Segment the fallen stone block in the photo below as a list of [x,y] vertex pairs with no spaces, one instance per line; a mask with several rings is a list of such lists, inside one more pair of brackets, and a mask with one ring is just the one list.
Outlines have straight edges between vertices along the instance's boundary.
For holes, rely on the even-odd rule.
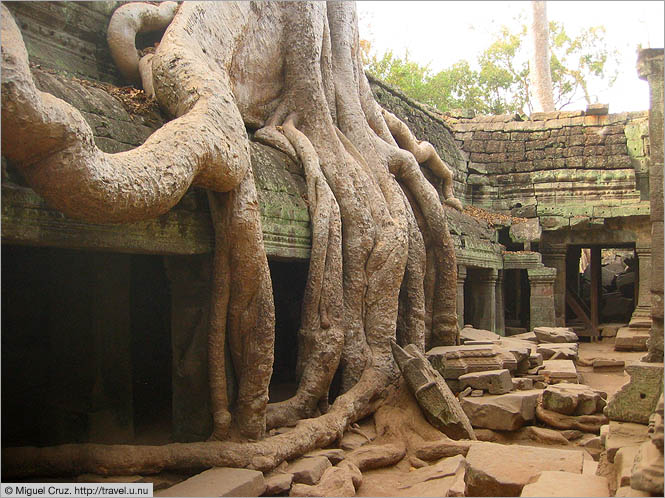
[[273,473],[265,477],[266,488],[262,496],[277,496],[287,492],[291,489],[293,479],[293,475],[289,473]]
[[513,389],[518,390],[529,390],[533,389],[533,380],[529,378],[520,377],[522,378],[512,378]]
[[467,453],[472,443],[471,441],[456,441],[448,439],[441,439],[441,440],[426,442],[417,447],[414,454],[420,459],[427,461],[437,460],[443,458],[451,457],[457,455],[465,456]]
[[569,441],[574,441],[580,439],[584,434],[582,431],[569,429],[561,431],[561,434]]
[[639,449],[639,445],[627,446],[619,449],[613,457],[616,480],[617,487],[630,487],[631,476],[635,459]]
[[584,448],[587,452],[592,457],[594,461],[598,461],[603,450],[604,449],[602,445],[600,437],[596,436],[589,439],[579,445]]
[[289,496],[308,497],[351,497],[355,496],[356,492],[351,473],[346,469],[338,467],[329,467],[322,475],[320,481],[317,485],[294,484],[290,491]]
[[[631,476],[630,485],[633,488],[648,492],[655,496],[663,496],[664,490],[664,459],[661,439],[661,448],[657,447],[651,439],[639,446],[636,454]],[[660,433],[662,439],[662,427]]]
[[484,391],[483,390],[475,389],[473,390],[472,390],[469,396],[474,397],[481,397],[484,395]]
[[480,345],[466,346],[441,346],[433,348],[426,353],[427,358],[437,372],[439,372],[445,380],[454,379],[458,379],[462,375],[474,372],[490,370],[495,370],[503,368],[503,361],[498,352],[493,345]]
[[535,327],[533,331],[539,343],[565,343],[578,342],[578,337],[572,329],[567,327]]
[[547,386],[543,392],[543,408],[565,415],[590,415],[601,412],[606,405],[605,399],[608,395],[604,392],[598,391],[584,384],[559,383],[555,385]]
[[612,463],[615,461],[615,456],[621,448],[633,447],[637,447],[648,439],[648,425],[616,421],[611,420],[608,425],[608,430],[605,439],[604,444],[607,454],[608,461]]
[[609,496],[608,478],[600,476],[557,471],[544,471],[537,476],[534,482],[525,485],[520,496],[525,497],[598,497]]
[[362,474],[360,470],[356,465],[349,461],[341,461],[337,466],[341,468],[346,469],[349,473],[352,479],[353,484],[356,490],[362,485],[363,478]]
[[629,382],[623,385],[608,402],[605,413],[611,420],[648,424],[650,414],[654,411],[663,388],[663,364],[635,362],[625,366],[625,370],[630,377]]
[[432,366],[425,356],[413,345],[408,345],[403,349],[394,342],[390,342],[395,360],[411,391],[414,395],[426,418],[432,425],[448,436],[454,439],[475,439],[472,426],[460,405],[460,401],[456,398],[442,377]]
[[545,424],[556,429],[563,430],[567,430],[572,429],[590,433],[599,434],[601,426],[608,423],[608,419],[604,414],[584,415],[575,416],[573,415],[565,415],[552,411],[543,408],[542,401],[539,401],[536,407],[536,419]]
[[460,387],[464,388],[468,386],[474,389],[480,389],[487,391],[491,394],[504,394],[509,392],[513,389],[512,380],[509,370],[503,369],[501,370],[493,370],[466,374],[459,377]]
[[159,492],[157,496],[171,496],[176,497],[195,496],[218,497],[255,497],[260,496],[265,492],[266,484],[262,473],[254,470],[234,468],[215,467],[207,470],[167,489]]
[[529,357],[529,362],[530,368],[539,367],[537,366],[542,366],[543,362],[544,359],[542,354],[536,352],[536,353],[532,352]]
[[534,332],[525,332],[527,333],[523,333],[512,335],[509,337],[512,339],[517,339],[533,343],[533,344],[537,344],[538,340]]
[[473,427],[511,431],[516,430],[535,418],[535,409],[540,392],[539,390],[513,392],[502,395],[491,395],[480,398],[467,397],[461,400],[461,405]]
[[333,448],[328,448],[326,449],[322,449],[311,451],[302,456],[305,458],[317,457],[322,456],[327,458],[333,466],[345,459],[345,452],[343,449]]
[[318,483],[325,470],[332,466],[328,458],[321,456],[305,458],[300,458],[289,464],[286,470],[289,473],[293,474],[293,482],[311,485]]
[[583,453],[579,451],[562,449],[544,448],[520,445],[502,445],[494,443],[479,442],[470,447],[466,458],[468,466],[465,475],[466,487],[465,492],[466,496],[520,496],[523,487],[541,472],[546,471],[560,471],[576,473],[581,475],[583,468]]
[[404,489],[411,488],[418,484],[447,477],[453,477],[461,470],[465,470],[467,465],[466,460],[462,455],[457,455],[449,458],[444,458],[433,464],[410,472],[404,478],[400,479],[399,489]]
[[541,354],[543,359],[546,360],[553,359],[554,355],[558,355],[556,359],[577,361],[578,355],[578,343],[542,343],[537,346],[537,352]]
[[649,337],[649,328],[639,328],[623,327],[616,333],[614,349],[617,351],[647,351],[647,341]]
[[594,372],[623,371],[626,363],[622,360],[610,359],[606,359],[598,358],[593,361],[592,365]]
[[543,368],[538,372],[545,377],[545,381],[550,384],[553,384],[561,382],[578,383],[578,373],[572,360],[545,360],[543,363]]
[[346,455],[346,460],[355,465],[362,471],[370,470],[394,465],[400,461],[406,454],[406,449],[404,446],[393,444],[378,445],[370,444],[357,449]]
[[501,336],[493,332],[487,330],[472,328],[474,327],[465,327],[460,330],[460,339],[463,345],[468,341],[488,341],[492,343],[501,339]]

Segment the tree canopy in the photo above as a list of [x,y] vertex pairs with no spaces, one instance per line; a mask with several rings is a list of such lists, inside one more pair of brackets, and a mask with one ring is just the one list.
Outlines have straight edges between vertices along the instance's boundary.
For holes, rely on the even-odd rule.
[[[436,73],[432,71],[429,64],[422,65],[410,59],[408,51],[401,57],[389,50],[380,57],[368,54],[368,44],[364,44],[366,68],[372,75],[400,89],[411,98],[432,106],[443,112],[455,109],[470,109],[480,114],[529,113],[533,112],[532,95],[529,82],[529,67],[527,27],[523,22],[516,21],[517,28],[501,27],[491,44],[472,62],[462,60]],[[596,103],[597,99],[590,89],[595,85],[611,86],[616,79],[617,73],[615,61],[619,58],[617,51],[609,48],[605,41],[605,29],[601,26],[590,27],[573,36],[567,33],[562,23],[549,21],[550,60],[555,108],[562,109],[574,105],[581,107],[580,100],[587,104]]]

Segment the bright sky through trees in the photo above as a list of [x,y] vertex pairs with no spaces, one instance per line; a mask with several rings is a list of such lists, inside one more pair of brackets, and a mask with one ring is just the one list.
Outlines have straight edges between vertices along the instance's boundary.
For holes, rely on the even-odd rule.
[[[490,45],[493,36],[502,25],[512,25],[516,17],[521,16],[522,22],[529,22],[530,2],[523,1],[358,1],[360,37],[371,42],[371,51],[381,56],[387,49],[392,49],[394,54],[401,57],[408,50],[410,59],[422,64],[429,63],[432,71],[437,72],[464,58],[473,65],[479,53]],[[620,54],[618,79],[611,89],[597,88],[591,89],[601,103],[609,103],[611,113],[649,109],[648,84],[638,78],[636,70],[637,46],[659,48],[664,47],[664,1],[548,1],[548,20],[562,22],[569,35],[575,36],[582,28],[601,25],[606,28],[605,38]],[[570,106],[565,109],[585,108],[585,102],[580,102],[578,106]]]

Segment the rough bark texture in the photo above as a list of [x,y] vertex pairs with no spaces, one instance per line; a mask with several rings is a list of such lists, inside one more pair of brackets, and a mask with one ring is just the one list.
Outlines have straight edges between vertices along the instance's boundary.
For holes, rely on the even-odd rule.
[[[153,217],[170,209],[192,184],[207,188],[216,237],[209,337],[209,374],[215,438],[263,438],[267,427],[298,424],[293,432],[260,441],[190,443],[155,447],[86,445],[3,449],[3,475],[32,475],[86,472],[121,474],[211,466],[237,466],[268,470],[283,461],[336,440],[350,423],[372,412],[387,387],[398,379],[389,341],[424,346],[427,337],[435,345],[457,344],[455,256],[442,205],[433,186],[422,176],[419,161],[443,179],[446,204],[461,207],[453,197],[451,172],[428,143],[419,143],[400,120],[382,111],[373,98],[360,61],[355,4],[347,2],[184,2],[179,6],[153,57],[140,65],[151,66],[152,84],[159,105],[174,118],[135,150],[109,155],[96,149],[90,129],[76,109],[34,87],[21,34],[6,8],[2,6],[2,153],[20,168],[30,185],[54,207],[73,217],[102,222],[124,222]],[[251,171],[246,127],[256,130],[255,137],[302,162],[305,171],[312,228],[312,251],[299,337],[298,390],[292,399],[273,405],[267,405],[274,346],[274,314],[269,271],[263,245],[256,191]],[[132,4],[121,7],[108,40],[121,39],[113,57],[124,64],[123,74],[137,82],[140,61],[126,40],[147,26],[161,25],[173,6]],[[239,388],[236,399],[228,399],[224,349],[228,346]],[[328,391],[337,368],[341,368],[342,394],[328,407]]]
[[549,112],[554,111],[553,90],[551,75],[550,64],[549,31],[546,4],[545,0],[532,0],[531,4],[532,8],[532,14],[531,35],[533,43],[533,48],[530,69],[530,78],[533,86],[537,105],[535,111]]

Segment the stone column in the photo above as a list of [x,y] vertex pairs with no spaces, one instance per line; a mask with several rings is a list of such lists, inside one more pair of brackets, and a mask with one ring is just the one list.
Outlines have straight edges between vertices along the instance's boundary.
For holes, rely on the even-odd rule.
[[649,182],[650,194],[652,265],[654,278],[651,279],[651,314],[652,322],[648,344],[649,351],[644,361],[663,362],[663,264],[664,235],[663,176],[664,159],[663,136],[664,102],[664,78],[663,74],[664,62],[664,49],[648,49],[640,51],[638,58],[638,71],[639,77],[648,81],[650,93],[649,126],[650,147],[649,162]]
[[554,268],[556,271],[556,277],[553,288],[554,296],[554,302],[555,320],[552,325],[559,326],[565,326],[565,303],[566,281],[566,258],[567,248],[565,244],[553,244],[545,246],[541,249],[542,255],[542,260],[544,265],[549,268]]
[[464,285],[466,278],[467,274],[466,265],[458,265],[457,274],[457,310],[458,324],[461,331],[464,325]]
[[651,255],[651,247],[636,247],[636,251],[638,262],[639,271],[638,280],[638,294],[636,306],[631,318],[630,325],[633,328],[646,328],[650,327],[651,304],[651,286],[650,284],[652,272]]
[[499,269],[498,273],[496,285],[496,315],[495,314],[496,322],[495,320],[496,325],[495,332],[500,335],[505,336],[505,317],[504,294],[503,286],[504,278],[504,271],[500,270]]
[[496,332],[496,286],[498,278],[498,271],[495,269],[486,269],[482,274],[479,280],[479,298],[477,301],[481,306],[479,318],[479,328]]
[[540,326],[556,326],[555,321],[554,287],[557,274],[557,270],[553,268],[536,268],[527,270],[530,287],[530,329]]

